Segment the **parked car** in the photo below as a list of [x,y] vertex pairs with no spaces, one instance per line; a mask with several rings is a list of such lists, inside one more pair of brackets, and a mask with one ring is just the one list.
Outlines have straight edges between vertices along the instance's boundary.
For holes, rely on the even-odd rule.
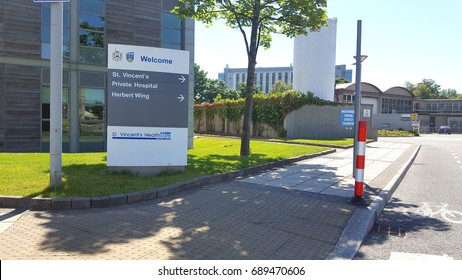
[[438,133],[441,134],[451,134],[451,128],[448,126],[440,126],[439,130],[438,128]]

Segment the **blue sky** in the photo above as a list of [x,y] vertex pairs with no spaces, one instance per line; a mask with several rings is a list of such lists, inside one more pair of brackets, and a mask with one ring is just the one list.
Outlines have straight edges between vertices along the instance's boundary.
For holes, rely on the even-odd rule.
[[[338,18],[337,29],[336,64],[346,64],[348,68],[354,70],[355,66],[351,65],[354,61],[353,57],[356,53],[356,40],[357,20],[362,20],[362,54],[369,55],[362,65],[362,81],[373,83],[383,90],[396,86],[403,86],[406,81],[417,83],[426,78],[435,80],[443,89],[452,88],[462,94],[462,0],[328,0],[327,12],[329,17]],[[239,31],[228,28],[221,22],[217,22],[207,29],[201,22],[196,22],[195,53],[195,62],[208,72],[210,78],[217,78],[218,72],[222,72],[227,63],[230,68],[247,67],[247,58],[243,38]],[[293,62],[293,40],[276,34],[269,50],[260,49],[257,58],[257,67],[288,66]]]

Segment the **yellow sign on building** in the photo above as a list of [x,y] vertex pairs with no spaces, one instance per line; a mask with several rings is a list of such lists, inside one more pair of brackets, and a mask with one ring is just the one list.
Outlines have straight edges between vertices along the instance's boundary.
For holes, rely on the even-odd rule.
[[411,120],[413,121],[417,120],[417,114],[411,114]]

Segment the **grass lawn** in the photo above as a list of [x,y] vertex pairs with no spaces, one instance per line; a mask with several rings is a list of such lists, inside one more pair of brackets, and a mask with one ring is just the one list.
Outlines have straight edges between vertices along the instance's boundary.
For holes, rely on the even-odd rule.
[[251,141],[251,156],[247,158],[239,157],[240,139],[212,138],[201,137],[194,140],[194,149],[188,152],[188,165],[184,173],[164,174],[155,177],[143,176],[135,176],[123,173],[114,173],[107,170],[106,165],[106,153],[93,153],[63,154],[63,186],[57,190],[49,190],[49,153],[0,153],[0,195],[36,196],[45,197],[61,197],[76,196],[87,197],[130,192],[156,188],[178,182],[206,175],[217,174],[297,156],[314,153],[326,150],[326,148],[301,145],[292,145],[259,141]]

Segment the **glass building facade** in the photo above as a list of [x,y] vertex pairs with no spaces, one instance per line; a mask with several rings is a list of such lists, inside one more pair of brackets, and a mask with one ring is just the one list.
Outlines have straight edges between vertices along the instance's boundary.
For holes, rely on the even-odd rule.
[[[105,151],[106,141],[107,49],[107,44],[123,44],[186,50],[190,52],[191,68],[193,74],[194,44],[194,24],[192,20],[182,20],[170,12],[179,2],[175,0],[162,0],[158,1],[142,0],[127,1],[119,0],[73,0],[63,4],[63,152],[76,152]],[[0,2],[0,14],[6,16],[0,19],[0,151],[22,151],[47,152],[49,148],[50,108],[50,76],[49,72],[51,11],[49,3],[35,3],[31,1],[13,0]],[[11,11],[23,13],[22,17],[13,16]],[[14,81],[8,84],[3,83],[6,79]],[[8,36],[12,31],[20,35]],[[190,86],[191,95],[193,90],[191,81]],[[190,116],[193,109],[190,105]]]

